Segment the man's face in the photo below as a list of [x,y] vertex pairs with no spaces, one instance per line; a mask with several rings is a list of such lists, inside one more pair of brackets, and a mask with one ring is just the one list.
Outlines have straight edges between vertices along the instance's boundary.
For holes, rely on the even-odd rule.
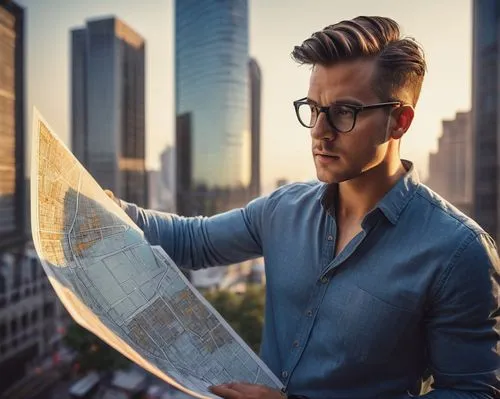
[[[313,156],[318,179],[326,183],[338,183],[358,177],[363,173],[383,162],[386,157],[388,144],[385,136],[387,130],[390,107],[380,109],[366,110],[357,114],[356,123],[354,129],[347,133],[336,132],[327,121],[325,113],[321,113],[316,124],[311,130]],[[377,97],[372,88],[372,81],[375,70],[375,62],[363,60],[343,63],[327,67],[319,65],[314,66],[310,80],[308,99],[322,106],[326,106],[335,103],[352,103],[366,105],[389,101],[389,99]]]

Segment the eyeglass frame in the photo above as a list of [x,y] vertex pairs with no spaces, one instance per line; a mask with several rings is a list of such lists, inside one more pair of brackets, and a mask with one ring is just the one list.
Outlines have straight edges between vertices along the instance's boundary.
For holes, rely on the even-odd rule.
[[[365,105],[361,105],[345,103],[333,103],[327,106],[321,106],[317,104],[311,104],[306,96],[305,97],[298,100],[293,101],[294,106],[297,118],[300,124],[305,127],[311,129],[315,127],[319,118],[321,112],[325,113],[328,124],[339,133],[350,133],[355,127],[358,114],[363,111],[391,106],[398,106],[400,107],[406,105],[400,101],[393,101],[371,104]],[[344,106],[351,109],[353,112],[353,123],[351,129],[344,131],[339,130],[331,121],[329,115],[329,111],[332,106]],[[299,113],[299,107],[302,105],[308,105],[316,108],[318,114],[313,125],[309,126],[303,123]]]

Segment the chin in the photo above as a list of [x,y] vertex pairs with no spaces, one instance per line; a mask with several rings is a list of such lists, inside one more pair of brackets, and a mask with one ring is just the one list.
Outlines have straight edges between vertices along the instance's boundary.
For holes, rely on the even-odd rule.
[[317,179],[322,182],[325,183],[330,184],[339,183],[345,180],[340,177],[337,173],[325,173],[325,171],[317,171]]
[[345,181],[352,179],[357,176],[353,176],[346,171],[335,171],[335,172],[328,170],[323,169],[325,168],[316,168],[317,179],[320,181],[327,184],[338,184]]

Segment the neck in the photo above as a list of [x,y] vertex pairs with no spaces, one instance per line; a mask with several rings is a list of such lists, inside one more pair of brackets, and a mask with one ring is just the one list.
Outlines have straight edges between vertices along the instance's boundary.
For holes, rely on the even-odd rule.
[[363,173],[359,177],[340,183],[338,189],[337,217],[346,220],[356,221],[360,222],[364,217],[398,181],[406,172],[406,171],[401,161],[398,157],[397,161],[389,162],[384,162]]

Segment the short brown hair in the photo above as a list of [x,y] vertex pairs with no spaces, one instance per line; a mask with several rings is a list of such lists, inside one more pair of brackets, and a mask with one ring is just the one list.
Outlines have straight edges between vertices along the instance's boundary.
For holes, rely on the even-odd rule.
[[293,59],[302,64],[307,64],[328,66],[339,62],[364,58],[374,58],[377,63],[377,71],[373,84],[375,93],[384,101],[399,99],[398,95],[403,91],[407,91],[413,106],[417,103],[426,69],[426,64],[423,49],[414,39],[401,37],[400,27],[394,20],[384,17],[376,17],[360,16],[350,20],[342,21],[313,34],[300,45],[295,47],[292,53]]

